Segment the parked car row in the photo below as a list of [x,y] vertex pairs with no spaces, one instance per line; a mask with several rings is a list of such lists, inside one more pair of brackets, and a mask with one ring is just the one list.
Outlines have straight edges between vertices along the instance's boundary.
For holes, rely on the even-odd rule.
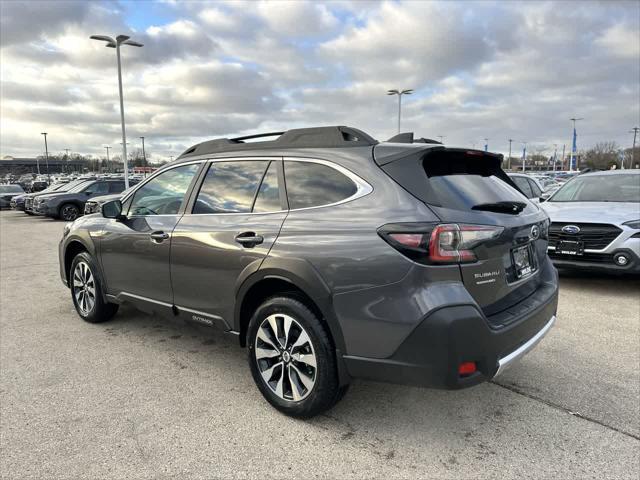
[[[66,221],[73,221],[85,213],[85,206],[88,201],[104,195],[119,195],[125,190],[125,181],[121,178],[106,178],[85,177],[66,183],[55,184],[40,192],[13,196],[10,204],[13,209],[23,211],[29,215],[45,216]],[[129,182],[134,185],[138,181],[134,179]]]

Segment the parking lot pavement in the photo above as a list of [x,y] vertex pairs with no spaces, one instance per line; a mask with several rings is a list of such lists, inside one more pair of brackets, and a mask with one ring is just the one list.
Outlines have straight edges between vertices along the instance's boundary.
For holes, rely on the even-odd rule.
[[110,323],[93,325],[82,322],[73,310],[68,290],[59,282],[56,249],[64,223],[13,212],[0,212],[0,478],[147,478],[151,477],[262,478],[278,477],[327,478],[638,478],[640,471],[640,351],[640,282],[639,278],[562,275],[558,324],[538,347],[497,381],[462,391],[448,392],[356,381],[338,407],[310,421],[291,420],[272,409],[254,387],[243,350],[223,334],[174,323],[125,308]]

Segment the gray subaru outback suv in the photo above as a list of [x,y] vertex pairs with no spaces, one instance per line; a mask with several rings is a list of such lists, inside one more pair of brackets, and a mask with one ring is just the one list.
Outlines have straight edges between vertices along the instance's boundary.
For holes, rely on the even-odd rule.
[[310,417],[332,407],[342,396],[354,377],[447,389],[465,388],[493,378],[534,346],[556,322],[558,276],[547,255],[548,216],[527,200],[501,169],[501,155],[412,141],[411,135],[380,143],[356,128],[324,127],[286,131],[270,142],[257,136],[209,141],[195,145],[120,199],[102,204],[102,213],[85,216],[66,226],[59,250],[60,273],[79,315],[88,322],[108,321],[125,301],[143,310],[225,330],[247,348],[251,372],[260,391],[273,406],[291,416]]

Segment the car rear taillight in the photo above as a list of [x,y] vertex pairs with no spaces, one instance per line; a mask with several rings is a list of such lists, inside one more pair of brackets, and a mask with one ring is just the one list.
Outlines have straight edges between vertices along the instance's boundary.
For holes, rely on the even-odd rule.
[[477,260],[473,249],[483,243],[499,236],[503,232],[504,227],[494,226],[459,224],[442,224],[438,225],[410,224],[390,224],[379,229],[379,233],[388,243],[399,251],[413,260],[421,263],[438,264],[465,263],[473,262]]

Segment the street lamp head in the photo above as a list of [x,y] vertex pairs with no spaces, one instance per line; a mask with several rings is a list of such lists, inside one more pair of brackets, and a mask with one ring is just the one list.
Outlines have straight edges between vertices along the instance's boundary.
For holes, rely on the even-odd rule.
[[127,40],[121,43],[123,44],[136,47],[143,47],[143,44],[140,43],[132,40]]
[[401,94],[409,95],[413,93],[413,89],[406,89],[401,92]]
[[112,38],[108,36],[102,35],[93,35],[89,38],[92,39],[102,41],[104,41],[108,43],[112,43],[115,44],[115,40]]
[[122,43],[129,39],[130,37],[127,35],[118,35],[116,38],[117,43]]
[[398,90],[394,89],[390,90],[388,90],[387,95],[396,95],[400,93]]

